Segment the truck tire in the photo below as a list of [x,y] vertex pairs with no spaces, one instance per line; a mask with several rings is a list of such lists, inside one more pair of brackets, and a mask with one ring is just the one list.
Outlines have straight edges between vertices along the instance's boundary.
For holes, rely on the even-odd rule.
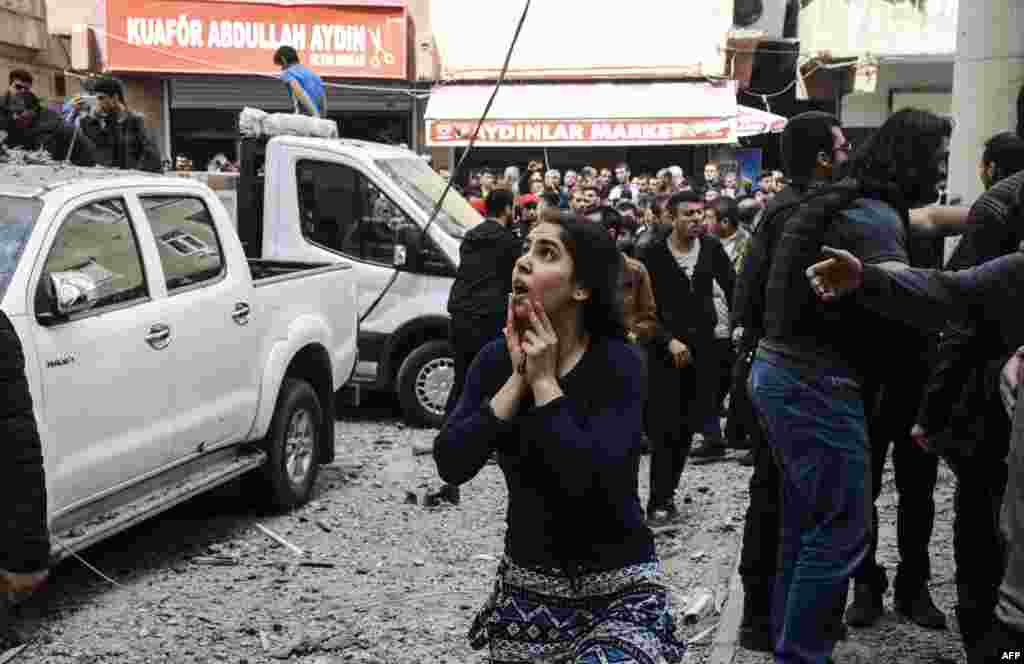
[[454,382],[454,354],[448,341],[444,340],[433,340],[420,345],[411,352],[402,363],[397,376],[397,392],[406,422],[412,426],[439,428],[444,420],[444,410],[449,394]]
[[323,411],[318,397],[312,386],[306,381],[293,378],[285,378],[281,386],[272,420],[265,443],[268,460],[261,470],[261,482],[266,499],[274,508],[285,511],[290,510],[307,502],[310,498],[319,471],[318,448],[323,418]]

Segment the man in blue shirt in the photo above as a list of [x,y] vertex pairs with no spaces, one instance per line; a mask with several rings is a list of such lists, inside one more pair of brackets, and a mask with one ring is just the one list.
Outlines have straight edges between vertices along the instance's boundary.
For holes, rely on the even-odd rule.
[[316,117],[326,117],[326,93],[322,79],[310,69],[300,63],[297,51],[292,46],[280,46],[274,54],[273,62],[281,68],[281,79],[286,83],[290,95],[295,105],[295,112]]

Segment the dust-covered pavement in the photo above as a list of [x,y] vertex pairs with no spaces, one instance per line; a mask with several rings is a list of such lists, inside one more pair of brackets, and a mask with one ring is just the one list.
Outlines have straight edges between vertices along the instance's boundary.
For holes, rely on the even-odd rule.
[[[82,557],[116,582],[115,586],[73,559],[58,566],[47,589],[16,611],[15,624],[32,643],[15,661],[59,664],[114,662],[278,662],[483,663],[484,656],[469,649],[464,637],[473,614],[491,588],[504,536],[505,486],[498,467],[489,465],[462,490],[462,505],[429,507],[408,502],[439,486],[430,456],[413,457],[412,444],[430,442],[433,431],[403,428],[394,409],[387,403],[370,408],[346,409],[339,414],[337,461],[323,469],[313,502],[287,516],[259,512],[236,485],[195,500],[85,552]],[[732,460],[687,468],[678,500],[684,515],[677,531],[658,535],[658,547],[677,598],[677,618],[686,637],[703,636],[691,649],[688,662],[708,661],[719,615],[711,614],[694,625],[682,625],[682,604],[702,587],[714,590],[718,607],[724,605],[742,528],[750,470]],[[935,541],[946,541],[945,558],[935,559],[937,600],[942,609],[952,607],[951,576],[949,477],[944,476]],[[934,662],[936,654],[957,651],[936,646],[936,635],[928,633],[920,647],[895,648],[898,658],[875,661]],[[255,528],[260,523],[309,553],[302,558]],[[736,662],[769,661],[738,650]],[[895,559],[894,542],[883,544],[883,559]],[[647,496],[646,458],[641,475],[641,493]],[[924,631],[899,628],[899,639]],[[885,508],[882,520],[892,521],[896,510]],[[883,627],[879,632],[886,641],[895,637]]]

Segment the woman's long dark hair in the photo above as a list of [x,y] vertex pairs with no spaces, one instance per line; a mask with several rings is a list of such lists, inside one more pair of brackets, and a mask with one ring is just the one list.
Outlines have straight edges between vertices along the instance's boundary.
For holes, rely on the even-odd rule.
[[952,121],[928,111],[907,108],[894,114],[859,148],[842,167],[842,175],[857,180],[863,188],[884,194],[883,199],[895,204],[903,203],[908,206],[919,205],[934,201],[939,195],[933,188],[940,178],[934,160],[944,138],[951,137]]
[[590,298],[583,304],[583,330],[594,340],[613,338],[624,339],[625,335],[621,281],[623,266],[622,255],[602,224],[580,218],[569,212],[548,208],[543,213],[540,223],[551,223],[561,227],[560,238],[574,261],[574,278],[581,286],[590,290]]

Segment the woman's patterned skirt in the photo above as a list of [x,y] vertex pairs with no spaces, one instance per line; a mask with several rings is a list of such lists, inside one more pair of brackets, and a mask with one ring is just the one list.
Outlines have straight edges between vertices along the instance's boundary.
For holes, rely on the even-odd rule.
[[526,568],[517,565],[506,558],[501,562],[493,592],[475,618],[469,636],[473,649],[490,648],[492,664],[660,664],[681,662],[687,645],[675,637],[675,624],[670,611],[670,592],[663,583],[660,563],[652,561],[604,572],[583,572],[571,579],[563,570]]

